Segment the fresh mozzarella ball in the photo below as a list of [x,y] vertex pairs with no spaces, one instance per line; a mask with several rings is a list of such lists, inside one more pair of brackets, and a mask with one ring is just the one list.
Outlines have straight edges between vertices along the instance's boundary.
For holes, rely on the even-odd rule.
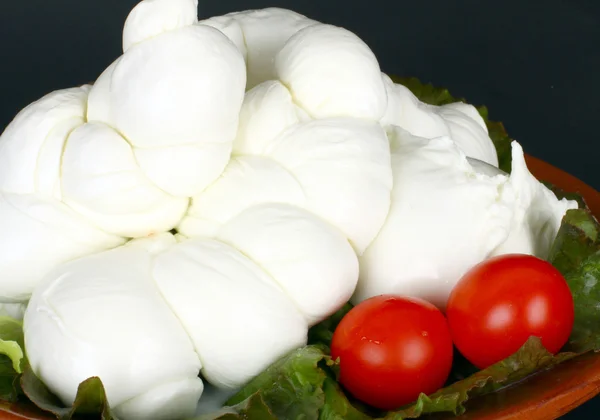
[[455,111],[463,113],[467,116],[483,130],[488,133],[487,125],[479,112],[473,105],[462,102],[455,102],[453,103],[447,104],[440,107],[442,109],[446,110],[451,109]]
[[79,383],[95,375],[101,379],[106,390],[109,403],[117,415],[136,419],[153,418],[172,419],[192,416],[203,389],[202,381],[198,377],[201,363],[186,332],[163,299],[151,276],[151,270],[156,252],[175,243],[172,235],[166,234],[151,240],[130,243],[125,246],[74,261],[61,266],[48,275],[32,296],[24,320],[25,345],[29,362],[36,375],[67,405],[73,404]]
[[218,143],[199,143],[178,145],[158,148],[133,148],[133,154],[143,174],[158,187],[176,197],[186,199],[201,191],[216,179],[216,175],[221,174],[230,158],[232,148],[231,143]]
[[0,253],[0,302],[26,301],[38,283],[48,272],[61,263],[118,246],[125,241],[121,238],[101,231],[63,204],[55,200],[34,194],[22,195],[18,194],[0,193]]
[[180,380],[158,385],[149,391],[119,405],[114,411],[121,419],[132,420],[169,420],[190,419],[190,413],[195,415],[199,398],[203,393],[203,384],[200,378],[191,379],[187,378]]
[[276,56],[275,63],[278,78],[289,88],[297,104],[314,118],[349,117],[378,121],[383,117],[387,107],[387,96],[377,59],[367,45],[353,33],[345,29],[329,25],[317,24],[306,28],[296,33]]
[[[477,112],[472,106],[462,103],[452,103],[437,108],[437,112],[444,120],[448,126],[450,136],[467,156],[475,158],[498,167],[498,159],[495,147],[489,136],[487,128],[482,119]],[[478,115],[477,119],[473,118],[473,112],[467,111],[471,108]]]
[[195,197],[187,217],[179,228],[186,236],[211,235],[220,224],[251,206],[263,203],[287,203],[299,206],[317,215],[343,232],[359,255],[370,244],[383,224],[389,210],[392,181],[389,144],[385,132],[378,124],[350,118],[314,120],[293,126],[264,146],[261,152],[262,158],[245,156],[234,159],[222,176],[203,193]]
[[[247,90],[265,81],[277,79],[274,63],[275,58],[277,54],[291,37],[300,30],[307,27],[319,23],[293,11],[274,7],[238,12],[227,14],[224,18],[231,18],[238,22],[243,33],[243,40],[247,54]],[[237,31],[223,31],[235,44],[239,46]]]
[[258,374],[280,357],[292,350],[306,344],[307,334],[307,324],[302,315],[273,279],[266,274],[259,266],[237,250],[221,242],[202,239],[191,239],[173,246],[156,257],[152,270],[152,274],[163,296],[184,326],[195,346],[203,366],[202,374],[213,385],[226,388],[241,386]]
[[487,128],[482,118],[473,106],[459,102],[440,106],[433,106],[422,102],[406,87],[400,84],[395,84],[385,73],[383,77],[388,97],[388,106],[385,114],[381,121],[382,126],[398,126],[416,136],[430,139],[449,135],[467,156],[483,161],[498,167],[498,159],[494,145],[489,136]]
[[473,158],[467,157],[467,160],[473,169],[478,173],[492,177],[499,175],[503,175],[508,176],[508,174],[502,170],[497,167],[482,161]]
[[35,179],[35,190],[41,195],[48,197],[52,197],[58,200],[62,200],[61,177],[63,152],[69,135],[75,130],[84,124],[83,118],[70,118],[57,125],[53,131],[48,136],[41,149],[40,148]]
[[126,20],[123,32],[123,47],[124,53],[134,45],[159,35],[165,32],[170,31],[191,25],[198,21],[197,16],[198,0],[143,0],[135,6],[128,16]]
[[[543,184],[536,179],[528,170],[522,148],[517,142],[512,142],[512,171],[508,181],[502,191],[502,200],[510,204],[513,209],[513,213],[509,235],[505,242],[492,252],[491,256],[517,253],[533,255],[543,259],[547,259],[561,224],[562,219],[567,211],[578,207],[577,202],[564,199],[558,200],[554,194]],[[504,172],[491,165],[478,161],[470,160],[471,165],[479,172],[491,176],[495,176]]]
[[521,253],[533,255],[544,259],[548,257],[553,243],[561,224],[562,219],[567,211],[578,207],[577,202],[564,199],[558,200],[555,195],[529,172],[524,157],[522,147],[516,142],[512,142],[512,169],[507,189],[505,188],[504,199],[513,202],[514,212],[509,235],[506,241],[492,252],[492,256],[504,254]]
[[297,207],[281,204],[267,204],[247,209],[224,225],[217,234],[218,239],[234,247],[253,260],[276,280],[304,315],[311,326],[325,319],[350,299],[355,289],[358,278],[358,261],[354,251],[342,233],[332,226],[308,212]]
[[304,111],[293,103],[293,99],[289,91],[281,82],[273,80],[262,83],[246,93],[241,110],[237,136],[234,142],[233,150],[234,154],[248,154],[252,155],[259,154],[265,149],[266,145],[286,129],[302,121],[306,121],[310,119]]
[[121,55],[104,70],[95,82],[89,93],[88,102],[86,113],[86,120],[92,122],[109,122],[113,120],[112,99],[112,81],[115,70],[123,59],[123,55]]
[[148,180],[140,169],[130,146],[114,129],[102,123],[88,123],[78,128],[70,135],[63,155],[62,170],[62,188],[65,202],[71,207],[105,231],[125,237],[139,237],[171,230],[187,211],[188,198],[175,198],[161,190]]
[[[244,97],[245,79],[245,67],[243,58],[235,46],[218,30],[205,25],[193,25],[165,33],[140,43],[131,48],[102,74],[90,92],[88,120],[101,121],[115,128],[134,147],[142,168],[150,180],[169,194],[185,197],[197,194],[219,176],[227,162],[237,130],[239,111]],[[177,159],[189,152],[193,155],[183,161]],[[175,147],[179,150],[168,150]]]
[[71,132],[84,124],[89,85],[81,87],[56,91],[40,99],[22,110],[6,129],[0,138],[0,228],[4,232],[0,241],[0,269],[4,274],[0,283],[0,302],[26,301],[36,285],[47,272],[59,264],[86,255],[120,245],[124,240],[117,236],[102,231],[61,202],[61,163],[66,142]]
[[395,126],[400,127],[407,131],[414,136],[429,139],[438,137],[449,136],[449,131],[444,119],[432,111],[432,107],[422,102],[406,87],[400,84],[395,84],[385,73],[382,77],[385,83],[388,100],[388,106],[385,114],[381,121],[382,126]]
[[305,208],[321,217],[342,231],[353,245],[357,253],[361,254],[376,236],[388,213],[390,204],[390,192],[392,188],[392,173],[390,163],[390,148],[385,132],[378,124],[352,118],[336,118],[316,120],[294,126],[270,143],[263,153],[279,163],[291,173],[302,186],[306,199]]
[[214,237],[220,228],[224,224],[247,208],[264,203],[284,203],[296,205],[302,207],[306,202],[306,196],[301,185],[294,175],[277,162],[269,158],[258,156],[237,156],[232,159],[221,177],[194,200],[187,215],[178,227],[178,231],[189,237]]
[[96,106],[102,108],[107,100],[111,110],[108,121],[104,121],[118,130],[136,147],[160,147],[204,141],[221,143],[233,140],[237,128],[238,114],[243,100],[245,80],[245,66],[242,56],[232,43],[220,31],[205,25],[193,25],[159,35],[137,45],[119,58],[115,66],[111,66],[101,76],[90,92],[88,118],[96,121]]
[[234,17],[230,15],[225,15],[223,16],[217,16],[197,22],[202,25],[210,26],[220,31],[231,40],[241,53],[246,62],[248,53],[244,34],[241,26],[238,20],[234,19]]
[[7,127],[0,138],[0,191],[19,194],[27,194],[38,192],[60,199],[59,179],[60,173],[60,163],[63,146],[70,131],[84,122],[87,98],[90,86],[56,91],[47,95],[23,109]]
[[445,137],[429,140],[415,137],[397,127],[392,134],[392,167],[394,178],[391,207],[386,221],[375,240],[360,259],[360,280],[352,301],[357,303],[375,295],[391,293],[423,298],[443,309],[449,294],[455,284],[466,271],[484,259],[508,237],[512,214],[510,205],[501,200],[501,191],[507,179],[503,174],[491,177],[476,172],[470,165],[464,155],[450,138]]

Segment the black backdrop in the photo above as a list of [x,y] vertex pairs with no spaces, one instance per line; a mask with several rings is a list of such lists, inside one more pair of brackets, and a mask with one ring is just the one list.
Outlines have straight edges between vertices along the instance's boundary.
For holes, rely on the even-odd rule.
[[[378,56],[383,72],[415,76],[448,88],[455,95],[465,97],[472,103],[488,105],[492,118],[503,121],[510,134],[521,142],[526,151],[568,171],[596,188],[600,189],[600,173],[597,169],[599,141],[597,130],[600,89],[600,0],[594,0],[361,0],[200,0],[200,17],[208,17],[233,11],[274,6],[290,8],[318,20],[346,27],[364,39]],[[138,0],[0,0],[0,132],[21,108],[52,90],[92,82],[108,64],[120,54],[122,25],[129,11]],[[600,411],[600,400],[594,400],[564,417],[571,419],[597,418]]]

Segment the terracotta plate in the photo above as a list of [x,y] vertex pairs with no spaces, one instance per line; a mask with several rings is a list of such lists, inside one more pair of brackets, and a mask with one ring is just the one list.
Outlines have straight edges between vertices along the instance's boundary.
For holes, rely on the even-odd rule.
[[[514,420],[518,419],[539,420],[548,420],[557,418],[600,393],[600,353],[586,355],[564,363],[550,370],[544,371],[513,387],[475,400],[469,405],[467,413],[459,417],[448,415],[429,417],[437,419],[480,420]],[[547,181],[569,192],[577,192],[583,195],[589,206],[596,216],[600,218],[600,193],[576,178],[538,159],[527,156],[527,162],[531,171],[538,179]],[[40,412],[33,407],[4,403],[0,402],[0,419],[15,420],[20,419],[43,420],[54,418]]]

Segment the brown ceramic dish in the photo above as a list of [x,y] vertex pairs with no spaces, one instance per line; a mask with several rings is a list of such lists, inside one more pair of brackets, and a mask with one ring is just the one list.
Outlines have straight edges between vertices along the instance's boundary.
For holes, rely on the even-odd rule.
[[[542,372],[515,386],[474,400],[469,406],[466,414],[459,417],[448,415],[429,417],[439,420],[455,419],[460,420],[515,420],[519,419],[534,420],[548,420],[557,418],[600,393],[600,353],[585,355],[562,364],[552,369]],[[581,193],[594,214],[600,218],[600,193],[576,178],[538,159],[527,156],[527,162],[531,171],[538,179],[550,182],[566,191]],[[54,418],[32,407],[0,402],[0,420],[16,420],[20,419],[41,420],[49,420]]]

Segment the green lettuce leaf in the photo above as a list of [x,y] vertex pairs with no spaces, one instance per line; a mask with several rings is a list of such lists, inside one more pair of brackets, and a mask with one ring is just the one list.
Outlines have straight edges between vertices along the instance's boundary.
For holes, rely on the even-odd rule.
[[[489,135],[495,146],[498,156],[500,169],[508,173],[511,171],[511,144],[512,140],[507,133],[503,123],[489,120],[489,110],[484,106],[480,106],[476,108],[482,117],[488,129]],[[431,84],[424,84],[416,78],[410,78],[391,76],[392,80],[407,87],[418,98],[423,102],[433,105],[439,106],[455,102],[467,102],[463,99],[453,97],[447,89],[435,87]]]
[[588,258],[600,250],[600,225],[593,215],[585,208],[581,209],[577,209],[569,210],[563,218],[560,228],[550,253],[549,260],[563,275],[567,275],[578,270],[583,262]]
[[241,403],[259,392],[268,408],[277,418],[293,420],[318,420],[319,412],[324,403],[324,398],[323,384],[327,376],[326,372],[320,367],[330,362],[325,349],[318,346],[308,346],[297,350],[284,357],[276,362],[255,378],[239,392],[227,401],[225,405],[231,407]]
[[58,398],[50,392],[50,391],[27,365],[22,375],[20,381],[24,394],[39,408],[44,411],[51,413],[59,420],[70,420],[76,416],[93,416],[102,420],[119,420],[111,412],[106,396],[105,390],[100,379],[96,377],[90,378],[80,384],[77,391],[76,398],[72,407],[65,407]]
[[436,87],[429,83],[427,84],[421,82],[418,78],[412,77],[409,78],[396,76],[390,76],[393,81],[407,87],[420,101],[433,105],[440,106],[460,101],[465,101],[462,99],[456,98],[450,94],[449,90],[445,88]]
[[323,345],[330,347],[333,334],[338,325],[341,320],[353,307],[352,303],[347,303],[340,309],[327,319],[316,325],[311,328],[308,333],[308,345]]
[[347,397],[335,379],[335,363],[327,356],[325,347],[311,345],[295,351],[279,360],[252,381],[226,403],[226,407],[217,413],[201,417],[197,420],[229,419],[246,418],[251,419],[255,417],[238,417],[252,409],[265,415],[257,418],[274,419],[299,420],[368,420],[373,418],[360,411]]
[[506,359],[472,375],[467,378],[441,390],[429,396],[421,395],[416,403],[397,411],[388,413],[384,418],[388,420],[398,420],[419,417],[424,414],[442,412],[451,412],[457,415],[465,413],[465,403],[470,399],[493,392],[516,383],[522,380],[533,373],[550,367],[576,356],[574,353],[564,353],[554,356],[545,349],[539,338],[531,337],[518,352]]
[[199,420],[254,418],[243,416],[251,412],[261,413],[264,417],[257,418],[273,419],[358,420],[398,420],[419,417],[426,414],[445,412],[459,414],[466,412],[465,404],[472,398],[490,393],[515,384],[534,373],[549,368],[577,355],[573,353],[564,353],[554,356],[545,349],[538,338],[532,337],[518,352],[506,359],[486,369],[475,373],[440,390],[429,396],[422,394],[416,402],[397,411],[382,413],[355,401],[344,392],[334,377],[331,367],[333,363],[320,347],[309,346],[296,351],[278,361],[227,402],[225,408],[217,413],[197,419]]
[[18,380],[19,375],[22,371],[23,367],[26,362],[23,350],[23,334],[22,323],[9,317],[0,317],[0,399],[6,401],[15,402],[20,392]]
[[565,277],[571,289],[575,304],[575,320],[573,329],[566,350],[581,353],[591,350],[600,351],[600,252],[597,252],[583,261],[581,265],[574,271],[567,273]]
[[575,306],[575,321],[572,333],[566,349],[570,351],[581,353],[591,350],[600,351],[600,225],[587,208],[568,210],[563,220],[550,254],[549,260],[564,276],[572,292]]
[[250,419],[273,420],[279,420],[271,411],[264,401],[260,393],[256,393],[236,406],[225,407],[217,412],[198,417],[194,420],[246,420]]
[[323,389],[325,396],[325,402],[321,410],[319,420],[370,420],[372,417],[358,409],[349,399],[342,390],[338,382],[329,376],[323,384]]

